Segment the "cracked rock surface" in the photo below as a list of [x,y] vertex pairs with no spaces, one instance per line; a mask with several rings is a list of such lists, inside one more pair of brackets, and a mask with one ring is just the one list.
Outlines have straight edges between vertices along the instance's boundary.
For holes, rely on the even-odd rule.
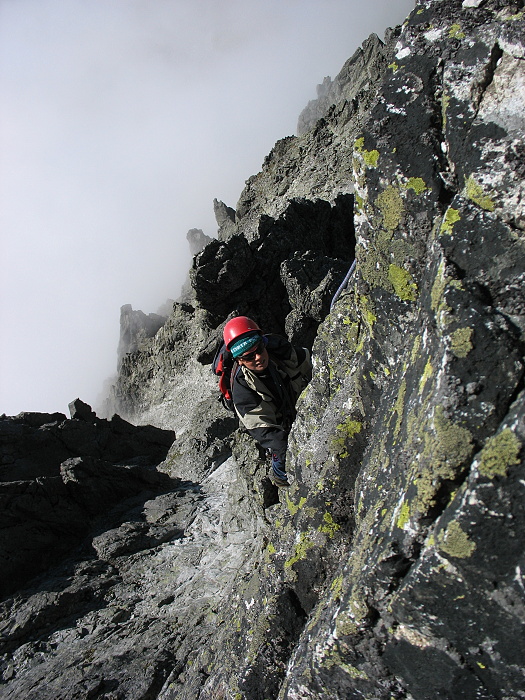
[[[258,174],[249,179],[235,209],[216,203],[219,236],[193,258],[192,287],[156,334],[123,358],[110,401],[126,420],[172,431],[162,454],[148,457],[138,449],[117,459],[109,441],[93,440],[100,420],[78,406],[78,419],[31,414],[6,420],[3,487],[22,514],[28,502],[68,504],[71,541],[60,555],[19,581],[1,602],[2,698],[104,698],[108,700],[314,700],[360,698],[371,700],[503,700],[525,697],[525,596],[523,546],[525,531],[524,194],[525,14],[521,0],[430,0],[418,3],[402,27],[367,41],[334,81],[325,81],[301,117],[299,135],[278,141]],[[265,457],[215,398],[215,382],[209,367],[225,321],[234,313],[250,313],[268,331],[286,333],[296,342],[313,348],[314,377],[300,399],[287,453],[293,487],[279,491],[268,481]],[[357,270],[331,310],[331,299],[355,255]],[[108,507],[96,509],[99,476]],[[132,434],[130,423],[117,418],[114,425]],[[26,454],[16,453],[17,440],[25,440]],[[43,430],[49,435],[48,450],[41,451]]]

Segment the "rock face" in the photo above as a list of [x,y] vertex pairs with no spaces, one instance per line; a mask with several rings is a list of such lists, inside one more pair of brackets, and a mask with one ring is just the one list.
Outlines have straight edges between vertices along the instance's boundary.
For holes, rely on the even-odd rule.
[[97,518],[127,498],[173,488],[173,481],[166,475],[156,471],[155,467],[167,453],[174,439],[174,433],[150,426],[136,427],[116,416],[110,421],[96,418],[90,407],[77,399],[72,406],[72,421],[61,414],[25,414],[0,420],[0,439],[2,447],[2,462],[0,468],[0,487],[2,500],[0,545],[2,561],[2,579],[0,583],[0,596],[15,591],[37,574],[60,561],[84,539]]
[[352,104],[352,109],[366,110],[370,103],[370,99],[374,97],[374,91],[370,89],[382,77],[391,57],[389,49],[392,39],[392,30],[388,30],[386,38],[386,46],[375,34],[371,35],[346,63],[334,81],[327,76],[317,88],[317,99],[310,102],[300,115],[298,120],[297,131],[300,137],[316,126],[318,120],[324,118],[332,107],[340,103]]
[[[523,543],[525,533],[524,412],[524,214],[525,16],[522,2],[435,0],[418,4],[401,29],[389,33],[385,45],[372,37],[301,116],[300,135],[277,142],[260,172],[248,180],[235,210],[215,204],[221,235],[194,257],[191,300],[177,303],[163,327],[123,358],[113,400],[124,418],[175,430],[176,438],[166,457],[157,458],[155,494],[118,497],[110,518],[89,520],[82,545],[63,553],[41,579],[24,579],[2,603],[2,697],[240,700],[354,698],[374,700],[494,699],[523,698],[525,601]],[[214,398],[215,383],[208,367],[225,321],[235,313],[250,313],[267,331],[287,332],[295,342],[313,346],[314,376],[299,402],[287,455],[294,486],[278,493],[268,480],[266,465],[256,446]],[[76,403],[74,420],[36,415],[6,419],[11,455],[22,422],[29,454],[18,462],[35,485],[59,462],[61,489],[78,486],[78,473],[94,474],[100,454],[65,455],[58,424],[91,424],[88,410]],[[355,255],[356,272],[330,312],[331,298]],[[53,440],[43,453],[36,438],[49,422]],[[89,478],[74,498],[90,498]]]
[[201,252],[204,247],[213,240],[208,236],[200,229],[193,228],[188,231],[186,237],[188,241],[190,249],[191,255],[193,256]]
[[153,337],[166,321],[166,317],[157,314],[151,313],[147,315],[142,311],[133,309],[131,304],[126,304],[121,307],[120,314],[120,338],[117,352],[119,363],[126,354],[135,352],[138,348],[142,340]]

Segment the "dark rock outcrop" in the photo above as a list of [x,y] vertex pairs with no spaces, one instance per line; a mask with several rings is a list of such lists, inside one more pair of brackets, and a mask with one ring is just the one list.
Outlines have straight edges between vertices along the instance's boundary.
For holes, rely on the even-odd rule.
[[[211,318],[220,321],[234,308],[250,309],[250,313],[258,318],[265,329],[283,332],[282,320],[292,311],[286,287],[281,278],[281,265],[287,260],[304,261],[307,268],[305,253],[311,258],[328,257],[333,259],[337,272],[341,273],[342,266],[348,267],[353,259],[355,243],[353,227],[353,196],[341,194],[332,205],[324,200],[291,200],[282,215],[276,220],[267,216],[261,217],[257,232],[252,232],[250,239],[240,235],[232,236],[227,242],[213,241],[195,260],[190,274],[198,305],[210,312]],[[324,285],[328,296],[333,295],[337,287],[337,278]],[[307,271],[303,280],[309,279]]]
[[174,433],[151,426],[135,427],[115,415],[111,421],[98,419],[89,406],[78,399],[72,403],[72,419],[68,420],[61,414],[26,414],[0,420],[1,461],[0,476],[1,480],[0,553],[2,564],[1,596],[16,590],[37,574],[60,561],[83,541],[97,518],[127,498],[173,488],[173,481],[167,476],[154,468],[166,455],[174,439]]
[[[302,116],[302,135],[278,141],[258,174],[249,179],[234,212],[218,206],[223,232],[197,255],[192,266],[193,301],[176,303],[166,323],[122,362],[113,397],[127,418],[173,428],[177,436],[159,469],[176,482],[171,490],[115,504],[119,514],[85,536],[90,546],[2,604],[2,668],[5,698],[86,697],[174,700],[276,700],[366,698],[370,700],[506,699],[523,697],[525,600],[523,577],[525,398],[524,200],[525,18],[523,3],[486,0],[433,0],[418,4],[402,28],[389,34],[384,45],[372,38]],[[279,492],[269,484],[264,456],[215,399],[215,382],[208,366],[228,316],[250,312],[269,331],[288,332],[297,343],[313,344],[314,378],[301,397],[289,444],[288,463],[295,480],[291,489]],[[87,453],[80,460],[62,459],[60,489],[78,487],[79,473],[95,474],[101,454]],[[55,433],[64,416],[30,418],[23,429]],[[355,253],[357,270],[331,311],[330,300]],[[88,412],[74,406],[87,420],[74,420],[81,441],[90,425]],[[89,486],[74,495],[85,510],[93,495]],[[23,419],[7,419],[11,445]],[[64,442],[54,439],[49,450],[60,461]],[[26,443],[31,455],[38,453],[34,436]]]
[[70,412],[70,419],[83,420],[89,422],[95,422],[97,417],[96,414],[88,404],[78,398],[73,401],[69,403],[68,407]]

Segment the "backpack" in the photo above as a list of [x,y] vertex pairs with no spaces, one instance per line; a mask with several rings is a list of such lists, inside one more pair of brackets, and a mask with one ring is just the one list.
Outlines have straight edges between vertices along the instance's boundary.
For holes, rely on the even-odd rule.
[[238,363],[227,349],[224,343],[221,344],[215,355],[212,365],[212,369],[215,375],[219,377],[218,387],[220,392],[218,398],[226,409],[230,411],[235,411],[232,396],[232,384],[239,367]]

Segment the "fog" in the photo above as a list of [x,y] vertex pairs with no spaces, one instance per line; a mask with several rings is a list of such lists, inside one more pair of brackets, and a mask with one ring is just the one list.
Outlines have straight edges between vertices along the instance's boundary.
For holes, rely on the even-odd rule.
[[0,0],[0,222],[1,248],[0,289],[0,411],[12,416],[22,411],[67,412],[67,403],[78,397],[95,405],[105,379],[115,372],[121,305],[129,303],[147,313],[156,311],[169,298],[177,298],[191,260],[185,233],[194,226],[215,237],[214,197],[234,208],[247,178],[258,171],[276,140],[295,133],[298,116],[326,75],[334,76],[372,30],[382,38],[386,27],[401,23],[414,5],[414,0],[251,0]]

